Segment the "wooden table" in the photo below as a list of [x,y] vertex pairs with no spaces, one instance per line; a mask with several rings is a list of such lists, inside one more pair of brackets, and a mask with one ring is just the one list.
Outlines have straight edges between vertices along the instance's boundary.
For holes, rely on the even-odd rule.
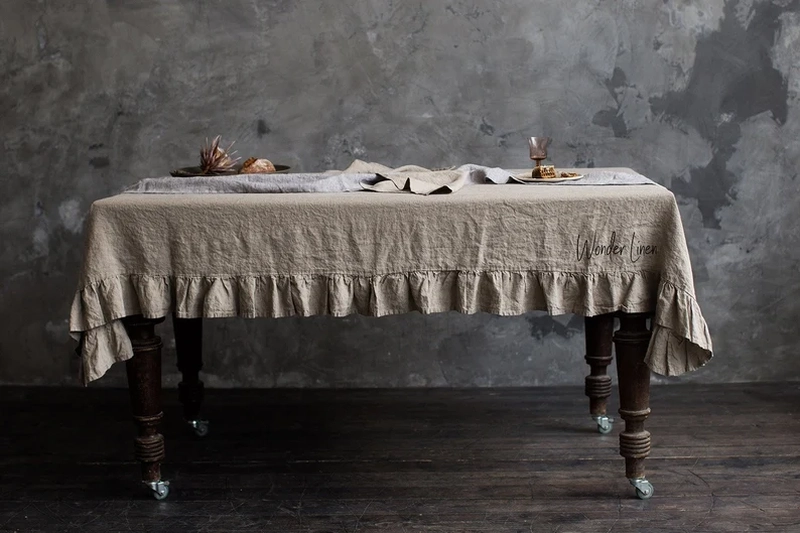
[[[650,371],[643,361],[651,337],[647,324],[650,314],[614,313],[585,318],[586,361],[592,369],[585,381],[585,393],[590,399],[590,414],[597,423],[600,433],[610,433],[611,423],[607,413],[607,402],[613,386],[606,369],[613,359],[612,344],[615,348],[619,383],[620,416],[625,422],[625,428],[620,434],[620,453],[625,459],[625,472],[640,499],[649,499],[653,493],[653,486],[645,477],[645,459],[651,450],[651,436],[643,425],[649,414]],[[123,320],[133,345],[134,357],[126,362],[126,366],[133,416],[138,432],[135,442],[135,457],[141,464],[142,480],[159,500],[166,498],[169,492],[168,482],[161,479],[161,465],[165,458],[164,436],[158,431],[163,415],[161,405],[161,341],[154,328],[165,320],[132,316]],[[205,387],[199,376],[202,366],[202,318],[182,319],[173,317],[178,367],[183,377],[178,387],[185,419],[198,435],[205,436],[209,426],[200,416]],[[619,319],[620,328],[614,332],[615,317]]]
[[[710,338],[694,297],[690,263],[675,199],[665,188],[654,185],[615,187],[591,186],[529,188],[521,185],[474,185],[451,195],[427,197],[399,194],[355,193],[332,195],[122,195],[94,203],[89,223],[87,267],[73,306],[72,333],[115,323],[131,343],[133,356],[125,362],[136,428],[135,454],[142,467],[142,480],[159,500],[168,496],[168,483],[160,477],[165,441],[158,428],[163,417],[161,402],[161,341],[155,327],[178,308],[173,292],[206,272],[197,266],[205,249],[214,251],[208,275],[220,276],[225,265],[238,263],[225,276],[275,275],[304,275],[293,261],[308,267],[309,261],[330,262],[333,254],[341,269],[329,265],[312,271],[341,273],[353,262],[361,261],[351,272],[366,273],[372,258],[406,254],[392,272],[445,272],[470,279],[477,272],[493,273],[504,268],[522,276],[524,283],[509,286],[515,306],[494,308],[491,303],[462,300],[479,294],[474,286],[450,299],[451,285],[440,285],[434,294],[445,296],[435,307],[421,308],[429,300],[396,293],[412,289],[393,284],[380,303],[395,299],[402,307],[369,307],[361,293],[351,301],[340,295],[322,305],[315,301],[295,309],[275,308],[282,300],[273,298],[269,306],[259,306],[260,295],[250,295],[246,312],[234,305],[206,312],[204,293],[194,294],[194,303],[173,317],[178,367],[183,377],[178,389],[186,420],[200,436],[209,429],[199,415],[203,400],[202,363],[202,318],[226,316],[275,316],[361,313],[379,316],[412,310],[439,312],[449,310],[516,314],[542,308],[556,314],[571,312],[585,314],[586,361],[592,368],[584,389],[590,400],[590,413],[602,434],[612,430],[606,404],[612,389],[607,371],[615,347],[619,380],[620,414],[626,425],[620,436],[620,453],[625,459],[627,476],[640,499],[650,498],[654,489],[645,477],[644,461],[650,451],[650,434],[644,429],[649,410],[649,383],[655,345],[661,342],[654,371],[677,374],[695,369],[711,356]],[[401,229],[390,243],[383,243],[371,220],[388,221]],[[284,220],[322,212],[331,217],[310,216],[316,230]],[[571,304],[564,301],[562,273],[573,277]],[[547,276],[548,288],[525,285],[524,276]],[[623,257],[620,233],[631,230],[630,257]],[[675,358],[682,345],[700,352],[701,358]],[[137,294],[139,280],[152,274],[158,281]],[[548,268],[548,251],[555,241],[561,254],[553,257],[556,267]],[[360,243],[379,247],[381,254],[364,253]],[[441,252],[449,246],[460,251],[457,260]],[[419,241],[397,242],[397,235],[413,235]],[[595,286],[586,281],[600,277],[608,283]],[[431,218],[423,229],[418,222],[423,215]],[[253,250],[268,250],[263,258],[252,255]],[[246,246],[228,251],[235,241]],[[108,279],[108,294],[99,294]],[[641,242],[658,242],[658,246],[642,246]],[[341,236],[367,236],[358,241]],[[362,214],[372,209],[375,220]]]

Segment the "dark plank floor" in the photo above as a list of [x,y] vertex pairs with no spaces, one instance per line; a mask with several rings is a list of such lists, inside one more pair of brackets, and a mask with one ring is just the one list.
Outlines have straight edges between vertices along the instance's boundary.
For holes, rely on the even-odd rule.
[[168,462],[163,469],[173,489],[167,502],[155,502],[137,482],[138,467],[132,460],[132,429],[125,390],[0,388],[0,531],[110,531],[447,532],[729,532],[752,531],[800,532],[800,383],[709,386],[673,385],[654,387],[650,423],[654,447],[647,469],[657,492],[651,501],[638,501],[624,477],[623,461],[616,452],[620,422],[610,436],[598,435],[588,415],[581,388],[438,390],[357,390],[323,391],[271,390],[207,391],[206,414],[212,421],[211,434],[201,441],[182,426],[175,390],[165,391]]

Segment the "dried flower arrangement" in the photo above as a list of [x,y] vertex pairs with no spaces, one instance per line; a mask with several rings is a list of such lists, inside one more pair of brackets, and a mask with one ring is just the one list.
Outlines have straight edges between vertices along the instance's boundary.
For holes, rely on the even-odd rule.
[[222,137],[218,134],[209,145],[207,138],[206,143],[200,150],[200,157],[201,163],[200,167],[202,175],[208,175],[231,174],[236,173],[236,164],[240,158],[233,159],[232,156],[236,154],[236,151],[231,152],[234,142],[231,143],[227,149],[221,149],[219,145]]

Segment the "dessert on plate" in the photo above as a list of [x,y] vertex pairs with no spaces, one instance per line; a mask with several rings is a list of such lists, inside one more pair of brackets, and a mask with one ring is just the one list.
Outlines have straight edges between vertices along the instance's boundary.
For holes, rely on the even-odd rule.
[[555,166],[551,165],[541,165],[533,168],[532,174],[532,178],[537,179],[553,179],[557,177]]

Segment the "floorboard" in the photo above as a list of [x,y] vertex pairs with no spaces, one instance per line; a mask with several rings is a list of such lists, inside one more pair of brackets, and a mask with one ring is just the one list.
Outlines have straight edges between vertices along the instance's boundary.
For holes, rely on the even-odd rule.
[[182,425],[176,391],[165,391],[166,478],[172,482],[169,500],[156,503],[137,482],[138,467],[132,458],[132,429],[126,390],[0,387],[0,532],[99,531],[237,532],[242,531],[311,532],[527,532],[590,533],[761,532],[800,533],[800,383],[720,385],[663,385],[653,387],[648,429],[653,433],[653,452],[647,463],[648,477],[655,485],[655,496],[649,501],[638,501],[624,477],[624,461],[618,454],[619,420],[610,436],[595,432],[581,388],[357,390],[208,390],[204,412],[212,423],[210,436],[200,440]]

